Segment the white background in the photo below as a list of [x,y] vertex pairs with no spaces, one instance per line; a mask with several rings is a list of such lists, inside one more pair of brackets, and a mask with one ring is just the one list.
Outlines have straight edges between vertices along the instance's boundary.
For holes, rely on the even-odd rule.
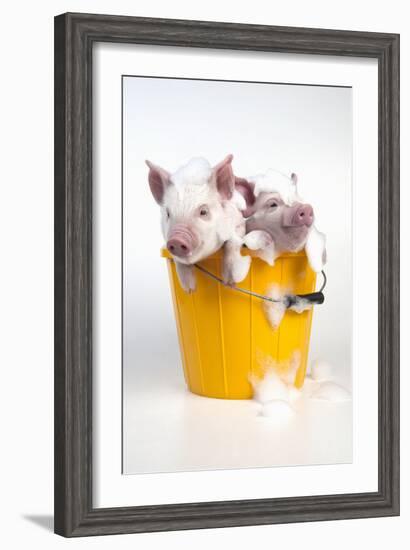
[[[318,229],[326,233],[328,250],[326,304],[315,309],[311,336],[310,359],[321,358],[331,362],[334,377],[350,390],[352,323],[352,245],[351,241],[352,141],[353,135],[352,88],[176,79],[125,77],[123,81],[124,145],[123,213],[124,217],[123,380],[124,418],[124,473],[159,472],[224,468],[343,462],[352,462],[351,405],[337,409],[337,416],[327,408],[318,408],[308,424],[317,436],[312,443],[304,425],[286,432],[288,443],[283,442],[283,435],[262,426],[255,412],[246,413],[238,431],[231,428],[239,423],[237,416],[249,404],[226,402],[221,422],[220,403],[208,399],[193,399],[185,390],[165,260],[158,254],[164,238],[160,235],[159,209],[149,189],[144,158],[148,158],[173,172],[191,157],[201,155],[215,165],[229,153],[234,153],[234,170],[237,175],[253,175],[274,167],[287,174],[298,173],[300,197],[314,206]],[[359,185],[371,195],[378,173],[374,167],[374,175]],[[367,62],[359,72],[369,74],[376,69]],[[268,71],[269,77],[278,78],[279,68]],[[373,203],[368,201],[361,214],[363,218]],[[334,427],[336,419],[341,422],[337,436]],[[110,188],[121,186],[109,178]],[[301,78],[294,68],[295,83]],[[241,67],[246,75],[246,65],[242,60]],[[376,96],[372,113],[377,112]],[[376,135],[371,147],[377,148]],[[322,439],[329,444],[322,446],[318,443]],[[256,54],[253,61],[260,62],[260,56]],[[371,369],[377,371],[377,360]],[[377,249],[377,237],[372,246]],[[230,59],[231,71],[235,61]]]
[[[52,131],[53,121],[52,16],[63,11],[85,11],[166,17],[216,20],[361,30],[401,32],[402,98],[409,97],[410,33],[402,2],[391,1],[387,9],[385,3],[346,1],[340,9],[326,2],[281,4],[279,8],[273,4],[255,1],[251,13],[248,3],[242,5],[216,2],[200,6],[184,2],[140,1],[136,10],[135,3],[118,0],[114,3],[101,1],[54,2],[46,1],[36,5],[19,2],[3,10],[5,25],[1,36],[3,69],[1,110],[3,150],[1,182],[4,193],[1,204],[3,267],[2,274],[2,312],[3,334],[0,363],[4,374],[2,388],[2,481],[1,517],[3,521],[2,540],[9,549],[23,545],[52,549],[68,543],[77,548],[84,546],[129,547],[139,544],[144,548],[167,547],[184,548],[235,545],[243,549],[256,542],[294,547],[299,544],[307,548],[342,548],[359,543],[362,537],[375,548],[390,546],[395,538],[397,547],[406,547],[396,539],[407,536],[407,524],[410,516],[408,494],[403,490],[401,518],[393,518],[230,529],[66,541],[51,535],[49,529],[52,510],[52,212]],[[407,424],[410,412],[408,400],[403,399],[402,465],[409,462],[409,432]],[[409,104],[402,102],[402,147],[405,152],[409,147]],[[402,259],[402,281],[409,279],[408,253]],[[409,180],[408,160],[403,154],[402,181]],[[409,230],[408,219],[403,219],[402,242],[406,242]],[[409,474],[404,466],[402,476],[404,489],[409,487]],[[403,369],[402,386],[405,392],[409,382],[408,371]],[[409,198],[408,187],[402,186],[402,201],[405,205]],[[403,317],[403,334],[409,333],[409,324]],[[403,348],[403,365],[408,364],[408,351]],[[403,284],[402,297],[408,303],[408,291]]]

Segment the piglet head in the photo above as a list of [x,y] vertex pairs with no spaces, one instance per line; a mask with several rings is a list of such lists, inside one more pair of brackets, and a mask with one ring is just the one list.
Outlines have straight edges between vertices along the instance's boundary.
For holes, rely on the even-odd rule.
[[[236,188],[243,196],[246,201],[247,207],[244,213],[246,217],[246,233],[256,230],[266,231],[272,238],[278,251],[297,251],[302,249],[305,245],[309,231],[314,221],[314,214],[313,209],[310,205],[297,202],[290,204],[285,203],[281,194],[275,191],[262,191],[255,195],[255,184],[242,178],[238,178],[236,182]],[[292,173],[291,184],[296,185],[296,176]]]
[[154,198],[161,208],[161,223],[163,235],[168,249],[177,261],[190,265],[197,262],[218,250],[227,238],[224,234],[225,216],[224,204],[233,197],[235,181],[231,165],[233,156],[229,155],[222,161],[212,168],[205,159],[199,158],[192,159],[173,174],[147,160],[146,162],[149,168],[148,181]]

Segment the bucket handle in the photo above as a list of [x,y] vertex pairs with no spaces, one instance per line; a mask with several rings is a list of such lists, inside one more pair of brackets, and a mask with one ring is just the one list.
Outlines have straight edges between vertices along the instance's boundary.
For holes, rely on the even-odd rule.
[[224,286],[245,294],[267,301],[275,303],[285,303],[286,308],[290,308],[303,301],[307,302],[312,305],[316,305],[323,304],[325,299],[323,291],[327,283],[327,278],[324,270],[320,270],[323,277],[323,282],[319,291],[305,294],[289,294],[280,299],[275,299],[265,295],[261,294],[229,284],[219,277],[198,264],[193,264],[197,269],[206,275],[215,280]]

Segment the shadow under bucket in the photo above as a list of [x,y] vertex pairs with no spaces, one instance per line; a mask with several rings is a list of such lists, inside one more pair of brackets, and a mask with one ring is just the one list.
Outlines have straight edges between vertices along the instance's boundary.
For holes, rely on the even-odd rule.
[[[295,378],[295,387],[301,387],[304,381],[308,357],[313,308],[299,314],[287,309],[278,329],[274,330],[266,317],[261,299],[243,294],[221,284],[199,270],[195,270],[197,288],[195,292],[187,293],[181,288],[173,259],[167,250],[163,249],[161,253],[167,261],[185,380],[190,391],[201,396],[228,399],[250,399],[253,393],[250,381],[251,376],[261,377],[263,373],[263,360],[275,361],[282,368],[288,368],[296,353],[300,361]],[[276,284],[284,291],[299,294],[313,293],[316,283],[316,274],[309,266],[306,255],[304,251],[297,253],[286,253],[277,258],[273,268],[258,258],[253,257],[251,267],[245,280],[236,286],[264,295],[272,284]],[[218,252],[198,264],[208,271],[220,277],[222,252]],[[245,249],[242,254],[253,254]]]

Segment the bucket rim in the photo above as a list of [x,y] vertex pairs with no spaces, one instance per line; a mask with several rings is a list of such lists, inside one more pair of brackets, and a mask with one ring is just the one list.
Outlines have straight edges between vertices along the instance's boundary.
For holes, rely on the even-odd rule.
[[[275,259],[277,260],[281,258],[297,258],[306,257],[306,253],[304,249],[300,250],[302,251],[296,252],[285,252],[280,255]],[[201,261],[218,259],[222,259],[222,250],[219,250]],[[163,246],[160,250],[160,256],[167,259],[173,259],[173,257],[169,251]],[[256,257],[255,251],[250,250],[242,247],[242,255]]]

